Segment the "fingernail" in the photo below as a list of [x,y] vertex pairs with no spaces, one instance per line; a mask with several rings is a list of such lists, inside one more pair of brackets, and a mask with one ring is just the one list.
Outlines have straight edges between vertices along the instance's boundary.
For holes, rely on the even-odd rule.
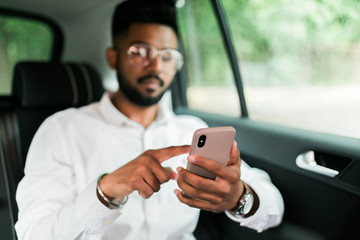
[[188,159],[188,161],[193,163],[197,161],[196,160],[194,156],[190,155],[189,155],[187,159]]
[[177,167],[176,169],[179,174],[181,174],[182,168],[181,167]]

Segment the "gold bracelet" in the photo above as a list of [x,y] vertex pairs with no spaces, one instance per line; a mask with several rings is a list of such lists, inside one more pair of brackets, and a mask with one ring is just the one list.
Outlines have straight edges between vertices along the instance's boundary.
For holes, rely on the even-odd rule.
[[104,173],[98,177],[97,184],[97,190],[102,199],[108,204],[110,208],[114,209],[115,208],[119,208],[125,205],[128,200],[128,196],[122,199],[115,199],[118,201],[114,202],[109,200],[102,191],[100,187],[100,181],[104,176],[108,175],[108,173]]

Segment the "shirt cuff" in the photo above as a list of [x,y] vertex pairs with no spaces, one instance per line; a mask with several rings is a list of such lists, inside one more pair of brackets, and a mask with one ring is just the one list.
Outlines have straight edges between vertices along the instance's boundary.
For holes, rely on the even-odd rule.
[[76,209],[77,213],[76,213],[82,224],[86,226],[87,231],[93,234],[102,233],[121,215],[121,209],[110,209],[100,202],[97,196],[96,189],[97,191],[97,180],[92,181],[79,195],[76,202]]

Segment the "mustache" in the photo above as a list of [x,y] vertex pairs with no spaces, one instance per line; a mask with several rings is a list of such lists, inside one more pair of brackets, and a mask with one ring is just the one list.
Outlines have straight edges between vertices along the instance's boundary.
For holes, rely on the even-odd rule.
[[138,78],[137,82],[138,84],[142,84],[144,82],[148,79],[154,78],[158,80],[160,84],[161,88],[164,84],[164,82],[158,75],[154,74],[151,74],[153,75],[149,75],[142,77]]

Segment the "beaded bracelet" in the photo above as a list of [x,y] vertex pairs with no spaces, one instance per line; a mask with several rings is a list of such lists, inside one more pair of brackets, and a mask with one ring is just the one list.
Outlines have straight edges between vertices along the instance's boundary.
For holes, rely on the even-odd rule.
[[100,181],[104,176],[108,175],[108,173],[104,173],[98,177],[97,184],[97,190],[102,199],[108,204],[110,208],[114,209],[115,208],[119,208],[126,204],[126,203],[128,200],[128,196],[122,199],[115,199],[112,201],[109,200],[102,191],[100,187]]

